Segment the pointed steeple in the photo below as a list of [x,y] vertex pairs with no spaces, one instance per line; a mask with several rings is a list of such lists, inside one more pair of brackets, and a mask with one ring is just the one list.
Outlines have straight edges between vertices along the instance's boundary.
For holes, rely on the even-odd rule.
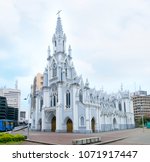
[[53,44],[53,48],[54,54],[59,54],[57,53],[62,52],[63,54],[67,54],[65,53],[66,49],[66,37],[63,31],[61,20],[61,19],[59,15],[60,11],[59,10],[58,15],[56,27],[56,29],[52,39]]
[[58,15],[56,28],[56,32],[55,30],[56,35],[60,35],[63,36],[63,30],[61,22],[61,19],[59,15]]

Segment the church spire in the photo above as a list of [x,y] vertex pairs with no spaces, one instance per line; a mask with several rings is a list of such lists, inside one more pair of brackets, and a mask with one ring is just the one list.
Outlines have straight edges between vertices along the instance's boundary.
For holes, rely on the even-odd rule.
[[64,54],[65,54],[66,48],[66,37],[64,33],[63,34],[63,30],[61,20],[60,15],[59,15],[61,11],[58,11],[57,15],[58,15],[56,27],[56,30],[53,36],[52,40],[53,44],[53,48],[54,54],[59,54],[57,53],[62,52]]
[[59,16],[60,11],[56,14],[58,14],[57,22],[56,29],[55,33],[58,35],[63,35],[63,28],[62,27],[60,15]]

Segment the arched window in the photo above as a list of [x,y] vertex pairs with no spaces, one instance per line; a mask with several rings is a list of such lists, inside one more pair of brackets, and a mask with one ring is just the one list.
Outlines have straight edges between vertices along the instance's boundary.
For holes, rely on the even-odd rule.
[[126,103],[124,101],[124,112],[126,112]]
[[90,95],[90,100],[91,104],[93,100],[93,97],[91,93]]
[[55,77],[57,76],[57,66],[55,62],[53,62],[52,72],[52,76]]
[[52,96],[50,96],[50,105],[52,108]]
[[54,100],[54,106],[56,106],[56,98],[55,93],[53,98]]
[[84,121],[84,118],[83,115],[80,119],[81,126],[84,126],[85,125]]
[[58,97],[57,86],[55,85],[53,85],[51,89],[50,98],[50,105],[51,107],[55,107],[57,105],[58,101]]
[[83,94],[81,89],[79,92],[79,101],[82,102],[83,102]]
[[67,62],[66,60],[64,66],[65,70],[65,74],[66,78],[68,74],[67,71],[68,73],[67,68]]
[[119,111],[122,111],[122,106],[120,102],[119,103]]
[[65,74],[67,78],[67,66],[65,69]]
[[70,108],[70,93],[67,89],[66,96],[66,108]]

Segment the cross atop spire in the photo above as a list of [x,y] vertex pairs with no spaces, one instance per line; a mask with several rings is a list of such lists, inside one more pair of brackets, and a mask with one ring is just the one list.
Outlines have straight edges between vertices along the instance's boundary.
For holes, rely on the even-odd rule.
[[62,10],[59,10],[56,15],[58,15],[59,18],[61,16],[59,15]]

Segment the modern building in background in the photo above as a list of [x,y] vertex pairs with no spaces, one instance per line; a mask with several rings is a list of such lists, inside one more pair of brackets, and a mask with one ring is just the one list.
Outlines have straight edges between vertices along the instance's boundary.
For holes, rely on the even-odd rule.
[[7,119],[7,106],[8,108],[6,97],[0,96],[0,119]]
[[19,123],[22,124],[27,124],[29,119],[27,118],[29,117],[27,111],[21,110],[20,112],[20,116]]
[[0,96],[0,119],[4,119],[13,120],[15,125],[14,126],[18,124],[18,108],[16,108],[8,106],[6,97]]
[[19,110],[20,106],[20,100],[21,94],[20,90],[16,89],[5,88],[1,88],[0,91],[0,96],[2,96],[6,97],[8,106],[16,108],[18,108]]
[[[31,85],[31,89],[30,100],[30,108],[31,106],[30,113],[30,117],[28,118],[32,118],[31,117],[35,119],[36,117],[35,118],[35,113],[32,112],[35,112],[36,105],[37,105],[39,104],[37,100],[37,95],[38,97],[39,92],[41,92],[43,85],[43,75],[41,73],[37,73],[37,74],[34,78],[33,85]],[[35,121],[36,120],[33,120],[33,124]],[[38,116],[37,113],[36,116]],[[33,125],[35,125],[34,123]]]
[[88,133],[106,131],[118,130],[132,128],[134,127],[134,118],[133,109],[129,92],[122,90],[116,93],[108,94],[102,90],[97,90],[93,88],[90,88],[88,80],[84,82],[82,76],[78,76],[72,61],[72,50],[70,45],[67,51],[66,48],[66,36],[63,31],[60,15],[59,17],[58,15],[56,29],[52,39],[53,49],[51,54],[50,46],[48,47],[48,51],[47,64],[43,76],[43,84],[39,89],[37,86],[37,79],[35,78],[33,86],[31,88],[31,99],[32,107],[31,105],[32,119],[31,128],[35,130],[58,132]]
[[1,100],[3,104],[2,103],[0,112],[3,109],[4,112],[4,107],[2,106],[3,105],[5,105],[6,115],[7,116],[3,119],[6,119],[15,120],[17,125],[19,117],[20,105],[21,94],[20,89],[19,91],[16,84],[16,87],[14,89],[10,88],[0,88],[0,92]]
[[135,121],[136,121],[140,120],[142,116],[146,116],[150,117],[150,95],[147,94],[147,91],[143,91],[139,90],[139,91],[133,93],[132,97],[133,103],[133,107],[134,111]]

